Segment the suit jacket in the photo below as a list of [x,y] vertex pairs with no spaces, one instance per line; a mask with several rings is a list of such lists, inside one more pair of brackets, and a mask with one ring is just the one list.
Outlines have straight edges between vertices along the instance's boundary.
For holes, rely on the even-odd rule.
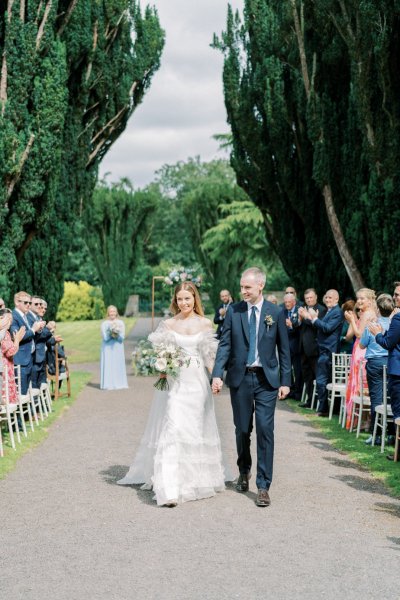
[[[317,329],[313,325],[311,321],[305,318],[302,322],[300,330],[300,352],[308,357],[317,357],[319,354],[319,349],[317,339]],[[323,306],[317,303],[313,308],[319,312],[319,318],[323,318],[326,313],[326,308]]]
[[[41,364],[46,360],[46,343],[52,336],[52,334],[48,328],[44,327],[41,332],[36,332],[34,340],[35,344],[34,363]],[[36,321],[40,321],[43,319],[32,312],[28,312],[28,321],[32,324]]]
[[[261,364],[268,382],[273,388],[277,389],[281,386],[291,386],[291,372],[290,349],[284,314],[281,308],[269,302],[264,300],[261,310],[258,334],[258,351]],[[232,305],[226,315],[222,334],[218,349],[214,368],[212,376],[222,378],[225,366],[228,365],[226,382],[229,387],[238,388],[245,374],[249,345],[249,327],[247,303],[243,301]],[[268,315],[273,322],[269,327],[265,320]]]
[[226,308],[231,305],[231,303],[227,305],[226,305],[222,302],[218,307],[216,311],[215,310],[214,323],[217,325],[216,336],[218,339],[220,338],[224,323],[225,317],[221,318],[219,311],[222,308]]
[[290,318],[292,324],[292,328],[288,327],[287,328],[288,335],[289,339],[290,349],[292,355],[300,353],[300,337],[301,323],[299,319],[298,309],[299,305],[296,303],[292,310],[294,311],[291,318],[289,316],[290,312],[287,308],[283,308],[285,319]]
[[317,341],[320,352],[329,353],[338,353],[340,348],[340,341],[342,326],[344,319],[343,310],[337,305],[326,312],[322,319],[320,317],[314,321],[313,325],[317,330]]
[[376,341],[379,345],[388,350],[388,374],[391,375],[400,376],[400,312],[392,317],[389,328],[384,334],[378,333],[375,338]]
[[[32,358],[32,341],[34,341],[34,337],[35,335],[33,331],[29,329],[25,322],[17,310],[14,309],[12,312],[13,320],[10,329],[12,335],[17,331],[23,326],[27,328],[24,336],[20,342],[18,352],[13,356],[15,365],[27,366],[30,362]],[[28,324],[30,321],[28,318]]]

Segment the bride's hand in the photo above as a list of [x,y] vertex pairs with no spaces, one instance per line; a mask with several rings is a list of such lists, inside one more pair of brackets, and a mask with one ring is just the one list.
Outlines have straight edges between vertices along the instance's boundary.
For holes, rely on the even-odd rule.
[[223,382],[221,378],[213,378],[212,383],[212,390],[213,394],[219,394],[223,386]]

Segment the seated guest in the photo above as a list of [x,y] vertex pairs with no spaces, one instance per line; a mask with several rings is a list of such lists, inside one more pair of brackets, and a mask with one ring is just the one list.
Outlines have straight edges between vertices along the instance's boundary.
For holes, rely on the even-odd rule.
[[232,297],[229,291],[225,289],[220,291],[220,297],[221,303],[218,307],[215,313],[214,319],[214,323],[218,325],[217,329],[216,334],[217,339],[220,339],[222,333],[225,317],[229,306],[233,301]]
[[16,293],[14,297],[15,308],[12,312],[13,320],[10,331],[13,336],[21,327],[25,326],[25,333],[23,337],[20,341],[19,347],[17,352],[14,356],[14,364],[21,366],[21,394],[26,395],[28,391],[32,376],[32,370],[35,347],[34,337],[37,331],[42,328],[42,323],[28,319],[28,314],[31,304],[31,299],[30,295],[23,291]]
[[43,317],[45,313],[44,302],[41,298],[34,296],[32,298],[32,309],[30,313],[34,322],[40,322],[44,326],[35,334],[35,349],[32,370],[32,388],[40,389],[41,384],[46,382],[46,343],[53,335],[46,325]]
[[[392,409],[394,420],[400,417],[400,312],[395,312],[392,316],[388,330],[384,333],[382,326],[378,323],[372,323],[367,326],[379,345],[388,350],[388,391],[390,396]],[[400,308],[400,282],[395,282],[395,289],[393,297],[396,308]],[[393,455],[389,455],[388,458],[393,460]]]
[[[366,371],[371,407],[370,437],[364,443],[372,445],[372,437],[376,416],[375,408],[383,403],[383,368],[387,364],[388,350],[376,343],[375,337],[370,331],[367,325],[362,334],[360,340],[360,349],[366,348],[365,357],[367,361],[366,366]],[[377,299],[377,306],[379,315],[377,321],[382,327],[383,332],[388,330],[390,322],[390,316],[394,307],[393,298],[388,294],[381,294]],[[375,443],[379,445],[381,443],[381,439],[376,438]]]
[[337,291],[332,289],[327,291],[324,297],[324,302],[327,308],[326,314],[321,318],[312,307],[303,313],[303,320],[310,320],[313,326],[317,331],[317,339],[319,350],[319,354],[316,373],[316,383],[318,398],[318,402],[317,415],[323,417],[328,416],[328,402],[326,385],[331,381],[332,375],[332,353],[338,353],[340,344],[340,338],[344,316],[338,304],[339,300],[339,295]]
[[2,324],[4,335],[1,340],[0,346],[2,361],[3,382],[2,385],[2,401],[6,402],[6,390],[8,387],[8,401],[11,403],[18,403],[18,393],[14,371],[14,362],[13,358],[18,350],[20,341],[25,334],[25,326],[21,326],[21,328],[15,332],[14,341],[11,337],[9,330],[13,320],[11,310],[7,309],[0,309],[1,324]]
[[294,295],[290,292],[285,294],[284,299],[284,312],[286,320],[286,325],[289,339],[291,360],[293,369],[292,376],[292,382],[290,396],[297,400],[301,400],[303,382],[301,366],[300,343],[300,331],[301,321],[299,315],[299,310]]
[[[56,375],[56,353],[55,351],[56,343],[58,343],[57,352],[59,363],[59,373],[65,372],[65,360],[66,356],[64,348],[60,343],[62,340],[62,336],[55,335],[56,325],[55,321],[51,321],[46,324],[52,335],[50,339],[46,342],[46,361],[48,373],[51,375]],[[61,387],[62,381],[59,382],[59,387]]]
[[[351,354],[353,349],[354,340],[355,338],[351,330],[349,333],[349,322],[345,319],[343,322],[341,335],[340,342],[340,353],[345,354]],[[348,311],[354,311],[356,303],[351,299],[344,302],[341,307],[344,314]]]
[[303,313],[305,313],[310,309],[314,309],[318,314],[320,319],[326,314],[326,308],[318,303],[318,297],[315,288],[309,288],[304,293],[305,306],[299,308],[299,315],[302,320],[302,325],[300,328],[300,348],[302,375],[306,386],[307,401],[299,405],[306,408],[311,408],[311,402],[313,391],[313,384],[316,377],[316,373],[319,351],[317,339],[317,330],[308,319],[303,319]]

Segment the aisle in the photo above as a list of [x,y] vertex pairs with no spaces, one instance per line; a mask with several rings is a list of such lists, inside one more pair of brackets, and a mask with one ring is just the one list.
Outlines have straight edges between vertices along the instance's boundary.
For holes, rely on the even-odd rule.
[[[126,471],[143,430],[153,390],[153,379],[129,377],[130,389],[119,392],[99,391],[99,373],[96,367],[94,378],[65,416],[53,426],[49,436],[42,445],[23,457],[15,471],[0,483],[1,539],[1,597],[25,600],[129,600],[136,598],[155,600],[307,599],[395,599],[399,597],[398,562],[400,546],[400,502],[387,496],[381,485],[339,453],[302,417],[290,411],[283,402],[279,404],[276,422],[276,453],[274,483],[271,489],[272,506],[264,510],[254,506],[254,477],[248,495],[237,494],[232,486],[215,498],[186,504],[175,509],[158,508],[153,501],[151,492],[140,491],[137,486],[121,487],[114,484]],[[235,457],[229,398],[225,392],[216,402],[219,425],[228,462],[234,468]]]

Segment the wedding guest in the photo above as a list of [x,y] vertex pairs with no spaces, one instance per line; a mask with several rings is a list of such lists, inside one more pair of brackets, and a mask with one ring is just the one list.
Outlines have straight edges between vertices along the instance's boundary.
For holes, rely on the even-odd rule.
[[41,322],[42,328],[35,334],[35,350],[33,359],[32,374],[32,387],[36,389],[40,389],[41,384],[46,383],[46,345],[48,341],[52,336],[52,333],[46,325],[44,318],[45,311],[44,307],[43,300],[37,296],[32,296],[32,309],[30,312],[34,322]]
[[278,305],[278,300],[276,296],[272,294],[268,294],[265,299],[273,304]]
[[326,292],[324,296],[324,303],[328,309],[326,313],[321,319],[315,309],[309,308],[303,315],[303,321],[306,319],[310,321],[317,330],[317,339],[319,350],[319,354],[316,373],[316,383],[318,399],[317,415],[321,417],[328,417],[328,402],[326,385],[331,381],[332,373],[332,353],[337,353],[339,349],[343,318],[343,313],[338,305],[339,299],[339,295],[336,290],[332,289]]
[[233,301],[231,294],[228,290],[225,289],[220,291],[220,297],[221,303],[216,310],[214,318],[214,322],[217,326],[216,336],[219,340],[222,333],[225,317],[229,306]]
[[303,302],[299,299],[298,298],[296,289],[292,286],[287,286],[285,290],[285,294],[293,294],[293,295],[295,298],[296,306],[303,306]]
[[317,329],[312,324],[310,320],[303,318],[303,314],[308,312],[309,308],[315,310],[318,314],[318,318],[323,318],[326,312],[326,308],[318,303],[318,297],[315,288],[308,288],[304,293],[305,306],[299,308],[299,315],[302,320],[302,325],[300,328],[300,345],[301,365],[303,378],[306,388],[307,400],[299,405],[303,408],[310,408],[313,391],[314,381],[316,378],[317,363],[319,354],[319,349],[317,339]]
[[[47,326],[52,335],[46,344],[46,360],[47,370],[50,375],[56,375],[56,353],[55,348],[58,343],[57,351],[57,355],[59,363],[59,374],[66,372],[65,362],[66,356],[64,347],[59,343],[63,341],[62,337],[58,335],[55,335],[56,325],[55,321],[48,321]],[[61,388],[62,382],[64,380],[59,380],[59,388]]]
[[[350,330],[349,334],[349,321],[345,319],[343,323],[340,341],[340,353],[345,354],[351,354],[353,349],[354,341],[354,336]],[[343,312],[344,313],[348,311],[355,311],[355,306],[356,304],[354,300],[350,299],[344,302],[341,307]]]
[[4,298],[0,298],[0,310],[4,309],[5,307],[6,309],[5,303],[3,299]]
[[296,400],[301,400],[303,381],[301,365],[300,342],[300,331],[301,321],[299,317],[299,309],[294,294],[289,292],[284,295],[284,312],[286,325],[289,339],[292,369],[292,380],[290,396]]
[[[388,356],[388,351],[377,343],[374,336],[367,326],[364,331],[360,339],[360,349],[365,348],[366,369],[367,380],[371,405],[370,437],[364,442],[371,446],[376,414],[376,407],[383,403],[383,367],[387,366]],[[394,307],[393,298],[388,294],[381,294],[377,299],[377,306],[379,315],[377,321],[381,326],[384,332],[388,330],[390,322],[390,316]],[[375,442],[378,446],[382,441],[377,436]]]
[[15,332],[14,339],[12,339],[9,330],[13,320],[11,310],[7,309],[0,309],[0,317],[2,317],[2,323],[4,334],[0,344],[2,360],[2,370],[3,374],[2,391],[2,401],[6,402],[6,391],[8,387],[8,401],[11,403],[18,403],[18,391],[15,378],[14,367],[14,362],[13,358],[19,348],[19,344],[25,333],[25,326],[23,326]]
[[[400,306],[400,282],[395,282],[394,298],[395,308],[392,314],[390,325],[388,330],[384,333],[381,325],[373,323],[369,325],[369,329],[372,334],[376,336],[375,339],[379,345],[388,350],[388,390],[391,401],[391,406],[394,418],[400,418],[400,311],[396,311]],[[386,457],[393,461],[393,454]]]
[[115,306],[110,305],[107,309],[107,318],[101,325],[101,329],[103,341],[101,351],[101,381],[100,388],[110,390],[128,388],[125,361],[123,341],[125,336],[125,327],[123,321],[118,318],[118,312]]
[[[368,322],[377,318],[377,309],[374,290],[367,288],[361,288],[356,295],[356,307],[359,311],[358,318],[355,311],[345,311],[345,317],[349,324],[349,329],[347,335],[348,338],[355,337],[352,353],[350,371],[346,391],[346,411],[347,417],[346,424],[346,428],[349,429],[351,424],[351,419],[353,400],[354,396],[359,396],[361,392],[360,385],[360,369],[365,357],[365,349],[360,348],[360,339]],[[366,373],[364,368],[362,385],[364,390],[368,389]]]
[[20,341],[18,350],[14,357],[14,364],[21,366],[21,393],[26,396],[31,381],[32,375],[33,357],[35,349],[35,343],[34,339],[36,333],[42,326],[41,322],[30,322],[27,316],[32,303],[30,295],[23,291],[19,291],[14,297],[15,308],[12,312],[13,320],[10,331],[12,336],[23,326],[25,327],[25,333],[23,337]]

